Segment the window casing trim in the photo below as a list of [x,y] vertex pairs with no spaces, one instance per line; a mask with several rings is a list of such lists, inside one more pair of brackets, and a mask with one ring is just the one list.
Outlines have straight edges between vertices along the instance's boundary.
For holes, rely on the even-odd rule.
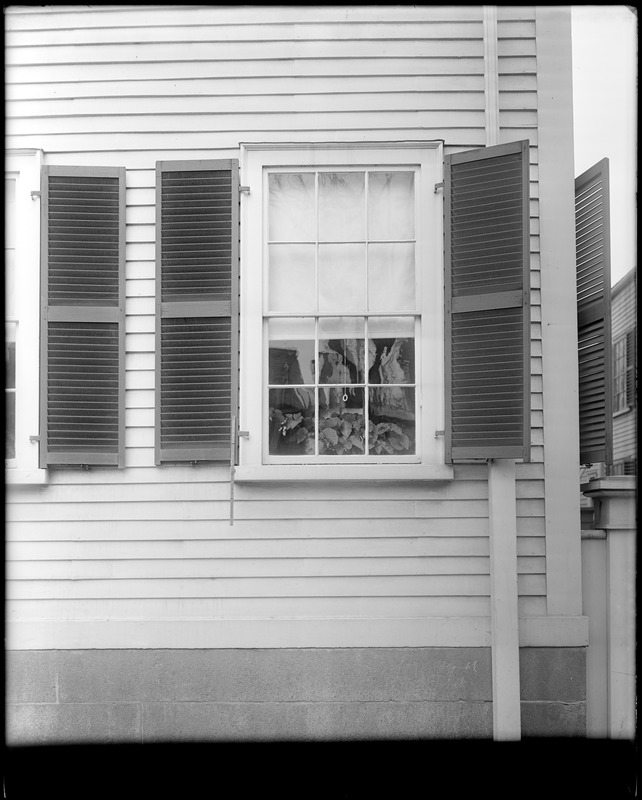
[[16,355],[16,457],[5,463],[5,480],[7,484],[47,484],[49,471],[39,468],[39,330],[40,301],[39,297],[40,275],[40,174],[44,155],[40,149],[21,148],[5,151],[5,176],[16,179],[15,254],[15,309],[9,321],[15,323]]
[[[399,466],[408,476],[416,466],[418,479],[426,479],[428,472],[423,467],[444,466],[443,439],[435,436],[435,431],[443,429],[444,410],[443,395],[443,262],[442,201],[434,186],[443,179],[442,141],[424,142],[288,143],[241,143],[241,182],[249,187],[250,193],[241,195],[241,260],[240,411],[239,428],[249,431],[249,437],[240,440],[238,480],[244,480],[244,467],[251,468],[253,476],[260,466],[267,474],[287,476],[291,464],[315,477],[331,464],[337,478],[337,468],[351,470],[355,477],[366,468],[378,468],[382,474]],[[415,315],[422,315],[422,341],[417,343],[417,362],[421,383],[418,390],[417,427],[421,432],[416,444],[419,455],[393,461],[358,463],[359,457],[312,462],[304,458],[266,457],[267,422],[263,420],[267,380],[263,330],[265,315],[264,281],[265,211],[267,200],[264,189],[268,169],[322,169],[353,170],[394,168],[415,170],[419,177],[416,200],[417,228],[429,227],[430,231],[417,246],[417,283],[421,286]],[[421,270],[428,264],[436,269]]]

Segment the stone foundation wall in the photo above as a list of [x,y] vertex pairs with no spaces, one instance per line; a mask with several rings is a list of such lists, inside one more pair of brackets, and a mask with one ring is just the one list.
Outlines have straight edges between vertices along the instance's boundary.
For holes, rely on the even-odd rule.
[[[492,739],[491,657],[489,648],[353,648],[341,649],[12,651],[7,653],[6,734],[8,745],[101,743],[146,743],[204,741],[231,741],[419,739]],[[529,648],[521,651],[522,718],[523,736],[585,736],[585,652],[583,648]]]

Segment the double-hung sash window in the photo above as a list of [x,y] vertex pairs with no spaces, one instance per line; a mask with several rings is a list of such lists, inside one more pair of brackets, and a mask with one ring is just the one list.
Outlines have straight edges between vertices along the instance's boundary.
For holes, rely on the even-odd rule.
[[635,376],[635,347],[636,331],[632,329],[615,341],[613,345],[613,383],[614,389],[613,398],[613,413],[624,412],[629,410],[635,406],[636,395]]
[[243,155],[250,195],[244,198],[244,222],[254,235],[242,238],[245,251],[242,261],[241,424],[250,435],[243,444],[241,464],[294,464],[443,463],[443,443],[434,433],[443,427],[443,308],[441,198],[434,192],[441,172],[441,148],[436,142],[420,147],[309,146],[304,148],[245,145]]
[[416,343],[421,339],[415,264],[416,240],[415,169],[363,170],[329,168],[296,172],[268,170],[267,310],[265,314],[268,357],[268,458],[284,457],[404,458],[416,456]]

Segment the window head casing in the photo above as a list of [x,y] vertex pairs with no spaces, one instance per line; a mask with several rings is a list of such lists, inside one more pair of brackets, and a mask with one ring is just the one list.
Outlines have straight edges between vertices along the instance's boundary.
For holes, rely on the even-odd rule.
[[442,150],[440,142],[296,145],[242,145],[242,180],[251,190],[242,200],[240,427],[249,431],[249,438],[241,443],[239,464],[443,464],[443,441],[434,434],[443,427],[443,272],[441,195],[434,191],[442,176]]

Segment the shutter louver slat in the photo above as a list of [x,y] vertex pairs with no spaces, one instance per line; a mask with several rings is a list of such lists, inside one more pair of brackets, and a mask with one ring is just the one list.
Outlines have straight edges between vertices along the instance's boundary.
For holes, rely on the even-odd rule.
[[231,417],[237,394],[238,310],[238,161],[160,162],[157,166],[157,398],[157,463],[205,460],[229,460]]
[[530,441],[530,320],[527,312],[529,300],[529,209],[528,142],[519,142],[445,157],[446,318],[447,384],[446,457],[448,461],[482,458],[521,458],[528,461]]
[[41,466],[70,465],[101,465],[124,466],[124,168],[44,167],[42,184],[43,245],[42,284],[42,383],[44,396],[41,409]]
[[605,159],[575,179],[576,261],[578,331],[578,356],[580,439],[580,464],[599,462],[611,464],[612,456],[610,282],[608,195],[608,160]]

